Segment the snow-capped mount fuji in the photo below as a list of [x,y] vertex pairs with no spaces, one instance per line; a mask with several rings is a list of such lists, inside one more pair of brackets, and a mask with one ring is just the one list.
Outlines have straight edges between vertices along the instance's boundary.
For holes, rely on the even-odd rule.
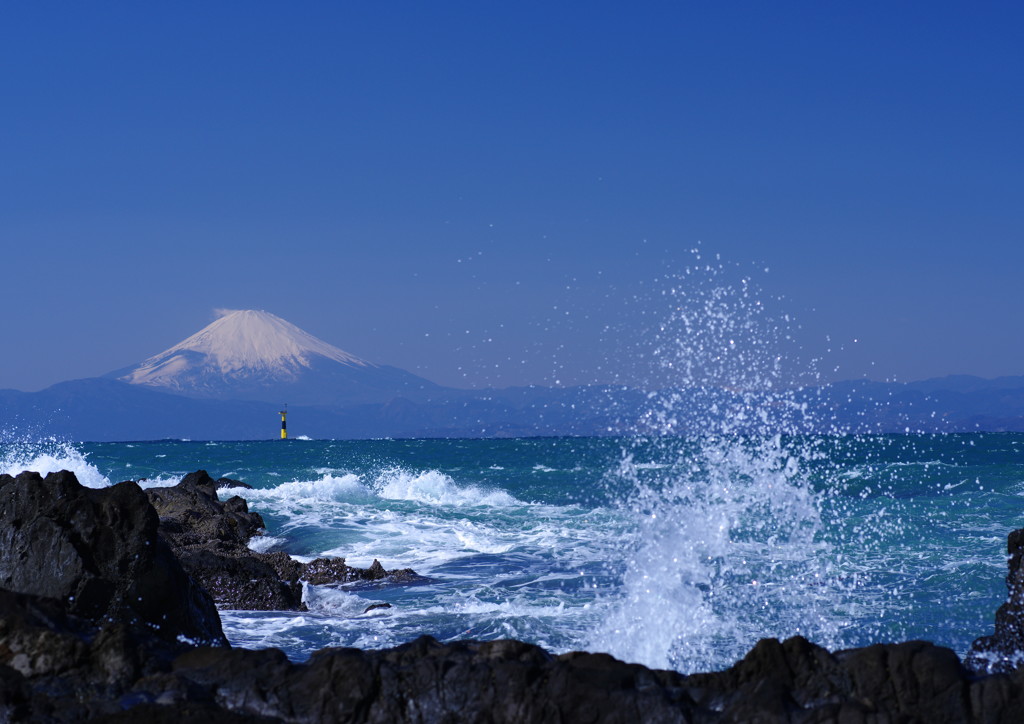
[[313,360],[319,357],[349,366],[376,367],[369,363],[319,339],[283,319],[265,311],[249,310],[231,310],[195,334],[167,350],[146,360],[122,379],[133,384],[142,384],[182,391],[194,389],[200,380],[210,378],[228,380],[243,377],[258,377],[269,380],[292,380],[311,367]]
[[308,333],[276,315],[260,310],[228,310],[206,327],[177,344],[137,365],[106,375],[129,383],[194,397],[335,406],[388,401],[396,397],[422,398],[442,388],[427,380],[400,369],[363,360]]

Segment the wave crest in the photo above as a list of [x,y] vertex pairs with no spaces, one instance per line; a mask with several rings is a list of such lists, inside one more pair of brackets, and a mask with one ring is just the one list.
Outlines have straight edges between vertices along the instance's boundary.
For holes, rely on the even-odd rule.
[[0,473],[15,476],[25,471],[33,471],[45,476],[50,473],[66,470],[73,472],[82,485],[91,488],[103,488],[112,485],[111,481],[87,460],[87,455],[70,443],[50,439],[42,441],[27,443],[16,443],[6,447],[0,460]]
[[382,499],[402,500],[435,505],[462,507],[479,506],[506,507],[524,504],[513,496],[499,489],[489,489],[474,485],[460,486],[448,475],[435,470],[414,473],[400,468],[393,468],[380,471],[372,487]]

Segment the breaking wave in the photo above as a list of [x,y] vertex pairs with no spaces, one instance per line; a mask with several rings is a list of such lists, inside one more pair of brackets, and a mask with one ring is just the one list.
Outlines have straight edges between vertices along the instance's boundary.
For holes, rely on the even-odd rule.
[[[821,540],[821,504],[802,468],[816,453],[779,434],[797,431],[801,407],[788,398],[786,365],[796,362],[785,355],[789,319],[773,319],[749,278],[729,283],[723,267],[703,266],[667,281],[660,297],[654,349],[642,357],[654,363],[651,377],[663,385],[650,394],[651,408],[636,424],[637,435],[625,444],[621,464],[609,474],[616,488],[629,490],[616,504],[633,521],[623,538],[626,566],[607,615],[588,640],[589,647],[656,668],[696,671],[717,668],[739,658],[759,637],[805,634],[824,644],[835,644],[842,619],[840,595],[830,588],[829,545]],[[634,463],[634,453],[643,447],[646,463]]]
[[74,473],[81,484],[87,487],[96,488],[109,487],[112,483],[97,467],[88,461],[87,455],[71,443],[50,439],[37,442],[23,442],[6,445],[0,461],[0,473],[15,476],[24,471],[33,471],[45,476],[50,473],[68,470]]

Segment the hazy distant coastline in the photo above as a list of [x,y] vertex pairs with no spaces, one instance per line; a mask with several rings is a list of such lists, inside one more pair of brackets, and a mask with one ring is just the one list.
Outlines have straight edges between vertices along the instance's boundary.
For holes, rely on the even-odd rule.
[[[419,401],[400,396],[381,402],[346,405],[291,405],[289,421],[294,434],[317,438],[358,439],[382,437],[468,437],[601,436],[633,433],[650,403],[647,393],[629,388],[604,386],[549,388],[535,387],[494,390],[462,390],[439,388],[431,398]],[[97,441],[156,439],[260,439],[277,437],[279,404],[248,400],[197,399],[99,377],[61,383],[35,393],[0,389],[0,412],[7,435]],[[807,404],[803,431],[817,433],[852,432],[862,433],[1024,431],[1024,377],[1008,377],[991,380],[960,376],[910,383],[851,381],[802,390],[793,397]],[[700,431],[682,424],[677,432],[683,434]]]
[[[194,334],[146,360],[99,377],[63,382],[34,393],[0,389],[0,410],[7,437],[55,437],[83,442],[166,439],[263,439],[277,437],[278,411],[288,404],[293,434],[328,439],[450,437],[605,436],[643,434],[698,434],[704,431],[709,410],[759,410],[749,423],[784,432],[845,433],[1024,431],[1024,377],[983,378],[954,376],[909,383],[851,381],[779,391],[778,380],[756,392],[701,385],[691,379],[675,388],[653,390],[621,385],[557,387],[535,386],[469,390],[444,387],[407,371],[361,359],[263,310],[230,310]],[[741,433],[744,426],[730,417],[730,427]],[[659,416],[659,410],[671,409],[670,420]]]

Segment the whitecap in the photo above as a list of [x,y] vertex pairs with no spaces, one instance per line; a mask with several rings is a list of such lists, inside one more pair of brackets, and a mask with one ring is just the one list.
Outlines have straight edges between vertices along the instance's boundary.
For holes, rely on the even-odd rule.
[[112,481],[87,460],[87,455],[70,443],[50,440],[44,442],[15,444],[8,448],[0,460],[0,474],[17,475],[24,471],[33,471],[45,476],[50,473],[66,470],[73,472],[80,483],[84,486],[94,488],[110,487]]
[[248,548],[259,553],[264,553],[269,551],[273,548],[286,542],[285,538],[266,535],[260,535],[251,537],[248,543]]
[[176,476],[161,475],[155,478],[144,479],[137,482],[144,489],[164,487],[173,487],[180,483],[182,477],[174,475]]
[[318,586],[303,582],[302,602],[306,604],[310,611],[321,613],[327,613],[345,618],[352,618],[364,615],[368,606],[382,601],[370,600],[339,588],[330,586]]
[[433,470],[415,473],[399,468],[394,468],[380,471],[372,487],[383,498],[394,500],[404,500],[435,505],[454,506],[480,506],[503,507],[524,504],[501,489],[488,489],[475,485],[459,486],[446,474]]
[[286,503],[291,504],[333,502],[366,497],[368,492],[357,475],[349,473],[338,476],[325,473],[319,480],[298,481],[286,482],[271,488],[259,489],[231,488],[225,489],[225,495],[238,495],[250,501]]

